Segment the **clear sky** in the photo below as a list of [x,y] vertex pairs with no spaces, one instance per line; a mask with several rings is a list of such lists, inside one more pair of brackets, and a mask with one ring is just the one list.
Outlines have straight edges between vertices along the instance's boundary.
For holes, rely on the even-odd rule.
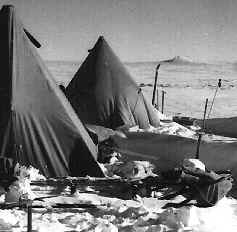
[[99,35],[103,35],[120,58],[124,61],[156,61],[165,58],[170,58],[177,55],[186,56],[192,59],[204,61],[217,60],[237,60],[237,0],[2,0],[0,5],[8,3],[15,5],[17,11],[24,24],[35,36],[41,42],[43,47],[39,51],[44,59],[57,60],[83,60],[87,54],[87,50],[92,47]]

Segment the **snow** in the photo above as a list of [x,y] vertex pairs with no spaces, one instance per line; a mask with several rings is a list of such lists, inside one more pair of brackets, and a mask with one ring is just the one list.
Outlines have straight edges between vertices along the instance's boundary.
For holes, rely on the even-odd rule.
[[[143,198],[142,202],[131,200],[123,200],[114,198],[104,197],[94,194],[81,193],[76,198],[80,202],[87,197],[93,201],[92,199],[106,204],[96,209],[73,209],[68,210],[64,209],[33,209],[33,230],[42,232],[55,231],[61,232],[66,231],[99,231],[103,232],[130,231],[166,231],[170,230],[175,231],[201,231],[205,232],[224,231],[234,232],[237,228],[237,216],[234,211],[233,204],[237,204],[236,200],[229,198],[224,198],[215,206],[211,208],[184,207],[178,209],[170,208],[163,210],[159,207],[164,203],[154,198]],[[26,217],[26,212],[21,210],[13,209],[15,210],[0,210],[0,229],[12,229],[9,231],[26,231],[27,222]]]
[[[44,208],[33,208],[33,231],[44,232],[82,231],[109,232],[128,231],[151,232],[177,231],[178,232],[190,231],[199,232],[219,232],[224,231],[233,232],[237,231],[237,200],[225,197],[218,202],[216,206],[209,208],[198,208],[194,206],[184,207],[177,209],[173,208],[161,209],[168,202],[180,202],[184,198],[179,196],[172,200],[158,200],[156,196],[161,196],[162,192],[156,192],[153,197],[144,197],[137,195],[134,199],[126,200],[112,193],[109,195],[90,186],[85,188],[81,187],[72,195],[69,187],[63,188],[57,188],[50,186],[39,187],[30,185],[30,182],[34,180],[45,180],[45,178],[39,174],[38,170],[33,168],[20,167],[18,171],[19,181],[13,183],[9,191],[5,195],[5,202],[14,202],[18,201],[20,197],[26,199],[33,199],[37,197],[59,195],[56,197],[46,198],[42,201],[35,201],[34,204],[41,204]],[[116,159],[111,163],[110,170],[108,165],[103,165],[103,168],[112,176],[122,176],[126,178],[138,178],[147,175],[154,175],[152,172],[153,168],[152,164],[147,161],[138,161],[119,163]],[[22,231],[27,231],[27,211],[23,209],[14,208],[16,209],[0,210],[0,231],[11,231],[15,232]],[[171,121],[161,122],[160,128],[149,128],[151,133],[175,135],[186,137],[195,137],[195,131],[191,130]],[[83,208],[63,209],[51,208],[56,203],[78,204],[80,203],[96,205],[96,208]],[[144,132],[136,127],[129,130],[133,131]],[[2,194],[0,202],[4,202],[4,197]]]
[[[179,202],[184,199],[181,195],[172,200],[160,200],[155,197],[142,197],[138,195],[133,199],[127,200],[116,197],[112,193],[109,195],[92,188],[88,191],[82,187],[79,186],[75,193],[71,194],[69,188],[62,188],[58,196],[46,198],[42,201],[36,201],[32,204],[42,205],[46,207],[42,208],[33,208],[33,219],[32,221],[33,231],[43,232],[86,231],[104,232],[133,231],[149,232],[156,231],[173,231],[182,232],[186,231],[219,232],[224,231],[233,232],[237,230],[237,211],[236,213],[237,200],[225,197],[216,204],[216,206],[209,208],[198,208],[194,206],[184,207],[177,209],[173,208],[161,209],[168,202]],[[23,209],[14,208],[16,209],[0,210],[0,231],[27,231],[27,211]],[[40,187],[31,185],[29,191],[34,193],[36,197],[49,196],[55,195],[55,187],[50,186]],[[65,209],[51,208],[56,203],[78,204],[80,203],[96,205],[96,208],[81,208]],[[133,162],[137,165],[143,165],[143,162]],[[146,161],[143,167],[149,167]],[[124,167],[130,169],[127,163]]]

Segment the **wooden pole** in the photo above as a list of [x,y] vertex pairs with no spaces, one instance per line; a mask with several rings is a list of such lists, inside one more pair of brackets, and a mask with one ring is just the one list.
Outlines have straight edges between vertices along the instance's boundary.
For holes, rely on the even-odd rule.
[[205,126],[206,114],[208,102],[208,98],[206,98],[205,106],[203,118],[203,132],[205,130]]
[[155,92],[157,92],[156,97],[156,109],[159,110],[159,100],[158,89],[157,87],[157,91]]
[[153,91],[152,104],[154,107],[155,103],[156,92],[157,86],[158,72],[158,71],[160,67],[160,64],[158,64],[156,68],[155,77],[155,81]]
[[32,232],[32,207],[31,203],[27,203],[27,232]]
[[166,91],[162,90],[162,109],[161,111],[163,114],[164,110],[164,100],[165,92]]
[[[1,204],[1,209],[12,209],[18,207],[19,207],[22,209],[27,209],[27,232],[32,232],[32,208],[46,208],[45,206],[41,204],[39,205],[32,205],[28,207],[26,204],[22,204],[16,203],[14,204]],[[96,204],[78,203],[79,204],[75,203],[71,204],[63,203],[57,203],[53,205],[50,206],[53,208],[96,208],[99,206],[104,206],[107,204],[94,205]]]
[[199,159],[200,155],[199,154],[200,146],[203,133],[204,135],[205,126],[205,122],[207,107],[208,103],[208,99],[207,97],[205,104],[205,106],[203,118],[203,125],[202,130],[203,131],[199,132],[197,145],[196,154],[195,158],[198,159]]

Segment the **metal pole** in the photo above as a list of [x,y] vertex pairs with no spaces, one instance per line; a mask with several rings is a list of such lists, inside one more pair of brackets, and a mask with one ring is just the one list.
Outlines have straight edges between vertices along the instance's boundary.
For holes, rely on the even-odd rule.
[[203,133],[204,135],[205,126],[205,122],[207,107],[208,103],[208,99],[207,97],[205,104],[205,106],[203,118],[203,125],[202,130],[203,131],[199,132],[197,146],[195,158],[198,159],[199,159],[200,155],[199,154],[200,146]]
[[160,64],[158,64],[156,68],[155,79],[155,81],[153,91],[152,104],[154,107],[155,103],[155,98],[157,85],[158,73],[159,67],[160,69]]

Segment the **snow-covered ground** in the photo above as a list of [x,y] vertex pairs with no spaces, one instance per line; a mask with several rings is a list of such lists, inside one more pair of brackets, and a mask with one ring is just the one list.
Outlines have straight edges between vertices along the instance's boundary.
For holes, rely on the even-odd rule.
[[[125,199],[119,196],[119,185],[109,192],[90,186],[78,186],[77,191],[72,194],[69,187],[30,185],[30,181],[40,179],[44,181],[44,177],[40,175],[36,169],[30,167],[29,169],[21,167],[18,173],[20,180],[12,185],[8,193],[0,198],[1,202],[13,202],[18,201],[20,197],[27,199],[34,199],[38,197],[47,197],[40,201],[36,200],[33,204],[43,206],[43,208],[32,208],[33,216],[32,223],[33,231],[43,232],[84,231],[106,232],[129,231],[150,232],[154,231],[158,232],[171,231],[218,232],[226,231],[231,232],[237,231],[237,200],[230,197],[225,197],[218,202],[216,206],[209,208],[199,208],[194,206],[184,207],[177,209],[173,208],[161,209],[168,202],[179,202],[184,198],[180,195],[172,200],[158,200],[157,196],[161,196],[164,192],[156,192],[153,197],[143,197],[138,195],[134,198]],[[163,120],[159,128],[151,128],[147,131],[143,131],[136,127],[130,128],[128,133],[135,133],[147,135],[147,133],[158,135],[178,136],[182,138],[193,139],[197,138],[196,132],[171,121],[161,115]],[[15,208],[11,209],[0,210],[0,231],[27,231],[27,210]],[[152,167],[149,162],[139,161],[135,161],[119,166],[119,171],[115,168],[104,167],[111,176],[120,175],[127,178],[147,175],[151,174]],[[113,131],[109,129],[99,127],[91,126],[91,129],[101,133],[105,137],[113,136],[126,139],[126,133]],[[57,203],[62,204],[88,204],[83,208],[66,208],[60,209],[51,207]],[[205,140],[216,141],[224,141],[232,143],[235,139],[221,137],[212,135],[205,138]],[[110,165],[116,167],[115,163]]]
[[[190,231],[221,232],[225,231],[234,232],[237,228],[237,218],[236,209],[237,201],[231,198],[224,198],[215,206],[211,208],[183,207],[179,209],[170,208],[166,209],[160,209],[167,202],[156,198],[145,198],[137,197],[136,200],[124,200],[112,197],[106,197],[101,193],[96,193],[90,190],[92,192],[85,192],[79,191],[72,195],[69,192],[65,191],[58,197],[46,199],[44,205],[47,206],[43,209],[33,209],[33,231],[45,232],[82,231],[108,232],[125,231],[178,231]],[[27,214],[25,210],[11,209],[13,210],[0,210],[0,231],[27,231]],[[75,203],[83,203],[96,205],[96,208],[76,209],[53,209],[49,206],[55,202],[72,204]]]

